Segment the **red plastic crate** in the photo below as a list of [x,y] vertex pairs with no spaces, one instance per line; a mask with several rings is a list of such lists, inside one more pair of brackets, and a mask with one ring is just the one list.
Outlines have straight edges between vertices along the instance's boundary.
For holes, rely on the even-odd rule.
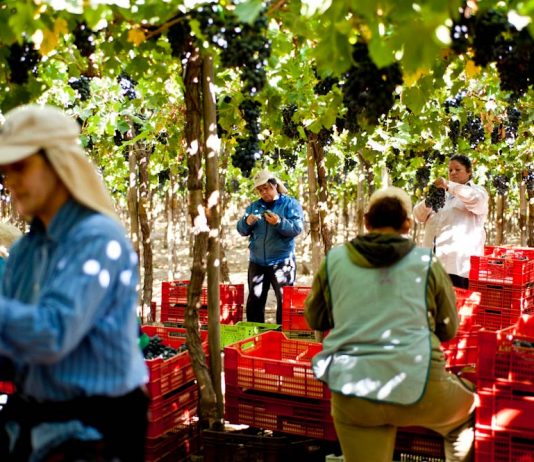
[[435,432],[421,427],[403,427],[398,429],[396,436],[395,447],[395,460],[424,460],[441,461],[445,462],[444,447],[444,441],[442,436]]
[[197,414],[199,394],[197,382],[193,382],[177,390],[170,394],[152,400],[149,406],[148,419],[147,438],[156,438],[170,431],[179,429],[191,424]]
[[[148,390],[153,400],[163,395],[171,392],[193,381],[195,377],[191,362],[191,359],[188,351],[184,351],[166,360],[159,358],[145,361],[149,370],[149,383],[147,384]],[[145,325],[141,328],[146,334],[152,337],[158,335],[162,340],[165,345],[175,348],[181,347],[186,341],[186,329],[182,328],[162,327]],[[205,354],[208,355],[209,349],[207,339],[207,331],[200,330],[200,334]]]
[[534,424],[533,420],[534,410],[534,387],[531,393],[526,393],[522,390],[516,390],[509,386],[496,385],[492,387],[478,387],[477,392],[480,399],[480,404],[476,413],[476,423],[496,429],[527,431],[534,431]]
[[290,396],[273,395],[264,393],[244,392],[234,387],[227,387],[225,394],[225,418],[232,423],[249,425],[257,428],[328,440],[336,440],[337,438],[333,422],[330,413],[330,405],[329,400],[320,400],[300,399]]
[[200,446],[200,428],[197,422],[191,424],[171,431],[159,437],[155,438],[146,438],[144,462],[184,462],[188,460],[190,456],[198,451]]
[[[469,281],[484,281],[490,283],[518,285],[525,285],[534,281],[534,249],[528,250],[500,249],[494,248],[490,255],[478,256],[471,256],[470,261],[470,266]],[[487,252],[491,249],[484,249]]]
[[314,377],[311,366],[311,358],[322,350],[322,343],[289,339],[282,332],[274,331],[268,331],[254,337],[226,346],[224,350],[224,360],[225,380],[227,385],[239,387],[244,390],[264,391],[302,397],[320,399],[329,399],[330,392],[327,386]]
[[[176,281],[162,281],[162,303],[172,304],[187,305],[188,289],[190,281],[186,280],[180,280]],[[220,305],[244,305],[244,284],[220,284]],[[200,301],[202,306],[207,306],[207,287],[202,287]]]
[[477,425],[475,433],[475,462],[534,462],[534,432],[525,432],[506,430],[499,430],[488,427]]
[[475,324],[476,315],[479,310],[481,300],[481,296],[480,292],[454,287],[456,299],[456,305],[459,321],[459,331],[470,331]]
[[287,331],[311,331],[311,329],[304,317],[304,303],[312,287],[304,286],[284,286],[282,289],[282,330]]
[[534,284],[530,284],[523,286],[503,284],[499,284],[476,281],[470,281],[470,290],[480,292],[481,296],[480,305],[486,307],[492,307],[508,309],[513,309],[519,311],[525,312],[532,308],[534,301]]
[[[183,305],[163,303],[161,307],[161,322],[164,323],[168,322],[172,323],[181,324],[185,323],[185,314],[187,307]],[[243,319],[243,305],[220,305],[220,324],[234,325]],[[208,325],[208,311],[207,307],[201,307],[198,309],[199,323],[202,325]]]
[[517,390],[521,389],[529,392],[534,390],[534,339],[526,339],[514,336],[514,326],[495,332],[483,330],[479,331],[479,358],[477,369],[479,376],[479,386],[492,386],[496,383],[508,385]]
[[476,368],[478,360],[478,332],[481,328],[481,326],[471,326],[470,331],[458,331],[455,337],[448,341],[441,343],[441,348],[444,353],[447,367],[452,370],[456,370],[466,368]]

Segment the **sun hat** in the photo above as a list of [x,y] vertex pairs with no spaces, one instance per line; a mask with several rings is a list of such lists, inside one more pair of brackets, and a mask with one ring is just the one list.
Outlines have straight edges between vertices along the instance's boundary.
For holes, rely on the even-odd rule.
[[371,208],[372,205],[381,200],[388,197],[392,197],[397,198],[400,202],[408,217],[412,217],[412,209],[413,209],[411,200],[409,196],[405,191],[400,188],[394,186],[390,186],[376,191],[370,197],[367,209]]
[[0,165],[10,164],[19,161],[36,153],[42,148],[55,171],[76,201],[92,209],[118,219],[114,209],[112,200],[96,168],[85,155],[79,140],[80,130],[79,124],[58,108],[52,106],[24,105],[9,111],[5,116],[5,121],[0,130]]
[[281,181],[272,173],[267,169],[263,169],[255,174],[253,178],[254,190],[259,186],[266,184],[271,179],[276,181],[277,187],[278,192],[282,194],[286,194],[287,190]]

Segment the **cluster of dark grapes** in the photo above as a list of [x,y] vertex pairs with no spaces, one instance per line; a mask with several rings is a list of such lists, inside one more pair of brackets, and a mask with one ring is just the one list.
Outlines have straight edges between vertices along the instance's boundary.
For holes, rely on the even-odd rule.
[[331,90],[333,86],[338,84],[339,80],[338,78],[330,76],[323,78],[320,77],[315,69],[314,70],[315,74],[318,81],[314,87],[314,93],[321,96],[328,94]]
[[468,49],[473,49],[473,59],[476,64],[485,67],[490,63],[495,62],[499,73],[501,89],[505,91],[510,91],[515,95],[523,95],[534,82],[534,70],[533,57],[534,41],[526,27],[520,31],[508,21],[507,12],[490,9],[474,15],[468,8],[463,8],[459,19],[454,22],[451,33],[453,40],[452,49],[458,53],[465,53]]
[[515,107],[509,106],[506,111],[507,117],[505,124],[506,139],[513,143],[517,137],[519,124],[521,116],[521,111]]
[[253,95],[262,90],[266,82],[266,73],[264,68],[271,53],[270,42],[266,36],[268,20],[263,10],[252,23],[244,23],[239,20],[236,15],[224,10],[217,2],[195,9],[194,18],[199,22],[200,28],[205,37],[222,50],[220,56],[222,65],[227,68],[236,68],[240,70],[241,79],[244,85],[244,91]]
[[524,178],[525,183],[528,191],[533,191],[534,189],[534,169],[530,168],[529,167]]
[[357,165],[358,163],[355,157],[346,156],[344,160],[343,171],[344,174],[346,175],[352,171]]
[[91,95],[90,84],[91,78],[87,77],[88,76],[81,75],[78,79],[74,78],[70,78],[68,82],[69,86],[74,89],[77,93],[79,97],[80,101],[85,101],[89,99]]
[[187,42],[189,38],[191,33],[191,29],[188,21],[184,18],[176,22],[168,29],[167,34],[167,38],[169,42],[171,50],[171,55],[176,58],[183,59],[187,46]]
[[420,189],[424,189],[427,185],[430,179],[431,170],[429,165],[424,165],[426,166],[421,167],[416,170],[415,179],[415,188]]
[[271,158],[276,161],[281,159],[288,168],[293,169],[295,168],[298,160],[298,152],[294,150],[290,149],[284,149],[276,148]]
[[460,130],[461,124],[459,120],[457,119],[451,119],[449,122],[449,133],[448,131],[449,137],[455,149],[458,145],[458,141],[460,136]]
[[441,163],[445,162],[446,156],[441,151],[437,150],[433,150],[431,151],[426,151],[425,153],[425,157],[429,163],[436,162]]
[[93,30],[89,28],[85,22],[81,22],[76,25],[72,33],[74,37],[74,43],[81,55],[85,57],[89,57],[96,49],[95,38],[95,34]]
[[37,64],[40,62],[41,56],[34,46],[32,42],[24,41],[21,45],[17,42],[10,45],[7,57],[6,58],[10,71],[10,81],[15,84],[25,84],[28,80],[29,73],[36,75],[37,71]]
[[165,345],[160,337],[156,335],[149,338],[149,342],[147,346],[143,349],[144,358],[149,360],[159,358],[166,360],[182,352],[187,350],[187,346],[184,342],[178,349]]
[[234,17],[230,16],[222,33],[222,41],[215,36],[217,43],[223,45],[221,53],[221,61],[224,67],[235,67],[241,70],[241,78],[244,84],[244,90],[252,94],[259,92],[264,86],[266,82],[266,73],[264,68],[271,53],[270,42],[266,37],[266,33],[268,22],[266,16],[260,14],[252,24],[241,23]]
[[237,168],[239,168],[244,176],[248,178],[255,164],[255,162],[261,158],[262,152],[260,148],[257,136],[249,135],[251,136],[237,138],[237,145],[233,154],[232,155],[232,165]]
[[445,189],[436,187],[433,183],[429,187],[425,200],[425,205],[432,208],[437,213],[445,204],[445,196],[446,198]]
[[317,141],[323,146],[328,146],[332,143],[333,139],[333,129],[324,127],[318,132],[317,137]]
[[124,142],[124,137],[121,131],[117,130],[115,130],[113,138],[115,146],[119,146],[118,147],[122,146],[123,140]]
[[139,83],[131,78],[126,72],[122,72],[117,78],[117,82],[118,82],[122,90],[122,95],[130,100],[137,98],[137,93],[134,87]]
[[383,114],[387,114],[393,105],[395,88],[402,83],[402,74],[398,63],[379,69],[374,63],[369,55],[367,44],[363,43],[356,43],[353,47],[352,57],[354,62],[351,68],[345,73],[342,85],[343,101],[347,111],[345,117],[346,121],[344,127],[351,132],[358,132],[361,125],[375,125]]
[[165,185],[170,179],[170,173],[171,173],[169,168],[161,170],[160,170],[157,175],[158,177],[158,184],[161,186]]
[[453,97],[447,98],[444,103],[445,112],[449,115],[451,107],[452,108],[458,108],[462,105],[461,104],[467,93],[466,90],[461,90]]
[[245,99],[240,103],[239,107],[242,117],[245,122],[245,126],[249,134],[257,136],[260,131],[260,126],[259,119],[261,111],[261,103],[255,100],[251,99]]
[[298,129],[298,124],[291,119],[297,110],[297,106],[294,104],[290,104],[283,107],[281,111],[283,120],[283,132],[288,138],[293,139],[298,139],[300,136]]
[[261,103],[252,99],[244,99],[239,106],[242,117],[245,122],[245,126],[248,136],[237,138],[237,145],[232,158],[232,162],[233,166],[239,168],[244,176],[248,177],[257,160],[261,157],[262,152],[259,146],[259,142],[258,135],[260,131],[260,127],[259,118],[261,110]]
[[483,125],[479,116],[469,115],[462,129],[462,134],[464,138],[468,139],[471,148],[475,148],[477,146],[485,140],[485,134]]
[[505,195],[507,192],[509,188],[509,183],[508,185],[509,180],[506,176],[501,174],[498,174],[493,177],[492,182],[493,185],[496,189],[499,195]]

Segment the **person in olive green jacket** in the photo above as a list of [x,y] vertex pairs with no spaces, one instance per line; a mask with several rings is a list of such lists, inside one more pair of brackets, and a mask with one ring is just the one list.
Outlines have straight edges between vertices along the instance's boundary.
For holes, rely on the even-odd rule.
[[329,331],[323,340],[323,350],[313,358],[313,370],[317,378],[327,384],[332,392],[331,411],[336,431],[346,462],[390,462],[393,456],[397,427],[418,426],[429,428],[444,436],[447,462],[472,460],[474,434],[473,415],[475,400],[472,384],[447,371],[439,343],[454,338],[458,327],[454,290],[445,269],[429,250],[417,247],[411,239],[405,237],[412,225],[412,204],[407,194],[399,188],[391,187],[373,193],[364,219],[368,233],[330,250],[314,278],[311,291],[306,301],[305,316],[311,328],[323,332]]

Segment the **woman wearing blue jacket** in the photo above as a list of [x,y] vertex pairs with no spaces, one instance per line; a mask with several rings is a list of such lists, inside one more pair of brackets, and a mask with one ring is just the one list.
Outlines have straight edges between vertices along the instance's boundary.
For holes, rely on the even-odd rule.
[[281,182],[268,170],[262,170],[253,177],[254,187],[261,197],[250,204],[237,224],[237,231],[243,236],[249,236],[249,246],[250,252],[248,274],[248,286],[249,290],[246,307],[246,317],[249,322],[265,322],[265,307],[269,287],[272,286],[277,300],[276,323],[282,324],[282,302],[281,287],[294,284],[296,273],[295,246],[295,238],[303,231],[303,212],[300,203],[295,199],[287,195],[287,190]]

